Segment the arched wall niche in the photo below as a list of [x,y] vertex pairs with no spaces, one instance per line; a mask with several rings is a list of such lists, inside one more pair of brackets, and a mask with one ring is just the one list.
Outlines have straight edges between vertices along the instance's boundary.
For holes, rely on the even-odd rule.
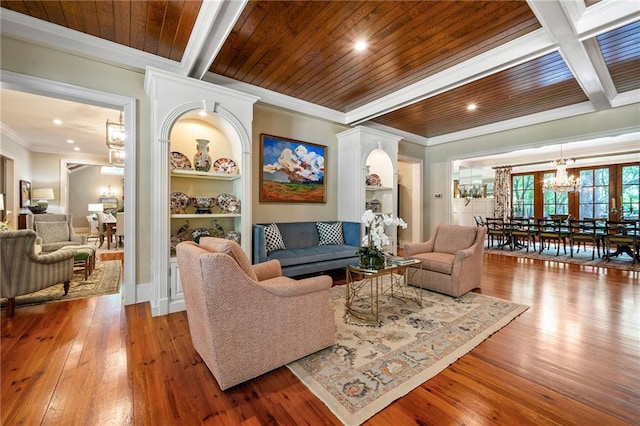
[[[151,303],[152,312],[154,316],[185,310],[176,260],[171,254],[170,240],[175,222],[185,219],[184,215],[177,216],[170,211],[170,200],[171,184],[176,174],[172,172],[169,166],[170,151],[173,151],[174,128],[189,124],[207,123],[201,126],[211,138],[227,139],[219,155],[209,149],[213,161],[230,152],[240,171],[239,176],[229,177],[231,188],[241,203],[241,212],[232,218],[235,228],[241,235],[241,245],[247,254],[251,251],[251,133],[253,114],[253,105],[259,98],[220,86],[153,68],[148,68],[145,77],[145,91],[152,101],[151,121],[152,133],[151,143],[152,183],[152,239],[153,249],[151,266],[153,277]],[[209,172],[192,178],[199,179],[207,185],[216,186],[219,181],[224,179]],[[185,135],[183,145],[188,148],[188,157],[191,162],[195,153],[195,136],[190,143]],[[194,184],[194,188],[203,189],[203,184]],[[199,117],[200,112],[206,112],[206,117]],[[200,196],[195,190],[190,196]],[[204,216],[199,214],[198,221]],[[185,181],[189,178],[179,177]]]
[[[237,158],[242,157],[242,154],[251,154],[251,149],[252,145],[249,133],[238,118],[231,112],[217,103],[210,104],[205,100],[186,103],[177,107],[172,111],[168,115],[162,123],[159,138],[159,142],[170,142],[173,128],[178,123],[186,120],[207,124],[222,133],[233,147],[241,147],[241,151],[235,150],[233,155]],[[203,111],[208,114],[204,117],[199,114]],[[209,104],[211,109],[208,109]]]

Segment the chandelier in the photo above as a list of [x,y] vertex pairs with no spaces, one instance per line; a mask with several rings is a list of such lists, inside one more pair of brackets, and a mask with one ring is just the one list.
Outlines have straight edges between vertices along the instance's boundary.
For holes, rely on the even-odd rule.
[[123,120],[123,114],[121,110],[119,116],[119,121],[115,122],[107,119],[106,124],[106,144],[109,149],[109,162],[113,164],[124,164],[125,152],[125,132]]
[[543,187],[546,190],[558,193],[563,193],[576,192],[580,190],[580,180],[573,176],[569,176],[566,169],[566,161],[562,155],[562,146],[561,149],[561,155],[560,159],[555,161],[556,167],[556,173],[554,177],[545,180]]

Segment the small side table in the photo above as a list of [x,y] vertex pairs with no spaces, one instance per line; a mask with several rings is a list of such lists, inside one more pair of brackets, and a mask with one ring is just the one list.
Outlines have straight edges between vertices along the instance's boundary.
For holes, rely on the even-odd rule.
[[[407,292],[409,288],[408,283],[412,269],[414,269],[413,273],[422,268],[422,264],[419,260],[400,264],[388,264],[382,269],[370,269],[363,267],[356,263],[348,264],[346,268],[346,313],[362,320],[379,323],[379,297],[388,293],[391,297],[401,300],[412,300],[422,307],[422,287],[419,292],[415,289],[415,298],[408,297]],[[369,311],[358,310],[354,308],[354,302],[369,297]],[[390,285],[384,286],[384,279],[388,275],[390,280]],[[360,280],[353,279],[360,276]]]

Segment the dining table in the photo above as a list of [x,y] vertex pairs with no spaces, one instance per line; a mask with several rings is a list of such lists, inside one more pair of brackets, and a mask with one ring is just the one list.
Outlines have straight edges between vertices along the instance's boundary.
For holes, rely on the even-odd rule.
[[116,218],[111,215],[105,215],[104,218],[104,223],[106,228],[107,244],[107,249],[110,249],[112,236],[117,223]]

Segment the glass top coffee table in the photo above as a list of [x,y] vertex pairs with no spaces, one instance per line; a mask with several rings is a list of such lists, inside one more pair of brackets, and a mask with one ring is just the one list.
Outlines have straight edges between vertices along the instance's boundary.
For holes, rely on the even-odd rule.
[[413,297],[409,294],[411,290],[408,285],[410,277],[422,268],[420,260],[410,259],[400,264],[386,264],[382,269],[371,269],[360,266],[357,262],[346,265],[346,313],[364,321],[379,323],[379,302],[381,296],[388,296],[403,303],[414,302],[422,307],[422,291],[413,287]]

